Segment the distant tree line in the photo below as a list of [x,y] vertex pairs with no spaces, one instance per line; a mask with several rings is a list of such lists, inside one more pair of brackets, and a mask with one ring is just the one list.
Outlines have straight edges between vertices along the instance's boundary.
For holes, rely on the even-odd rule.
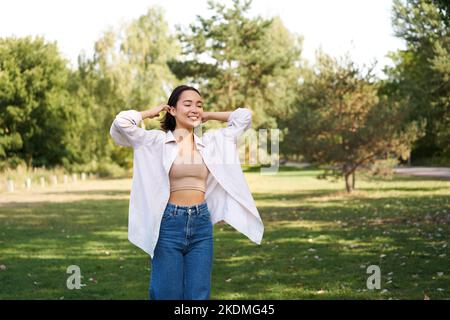
[[[248,17],[251,1],[234,0],[231,7],[212,1],[207,2],[212,15],[205,17],[200,16],[186,28],[178,26],[175,34],[170,33],[162,8],[155,6],[133,21],[107,31],[96,41],[93,56],[79,54],[77,69],[70,68],[55,44],[40,37],[0,38],[0,170],[24,164],[30,167],[63,167],[73,172],[129,169],[132,165],[132,150],[115,145],[109,137],[109,128],[115,115],[122,109],[143,110],[166,101],[171,89],[181,83],[189,83],[198,87],[204,95],[206,109],[217,111],[230,110],[243,106],[253,109],[253,128],[280,128],[282,141],[280,148],[283,157],[300,157],[304,160],[329,166],[333,176],[345,176],[347,191],[354,189],[355,170],[391,155],[401,159],[439,157],[450,160],[450,58],[449,7],[447,1],[418,0],[394,0],[392,22],[396,35],[405,41],[407,49],[389,53],[394,65],[385,69],[386,79],[381,80],[373,74],[372,67],[357,66],[347,57],[334,58],[321,51],[317,52],[314,65],[302,58],[303,37],[290,32],[279,18]],[[159,121],[145,122],[147,128],[159,128]]]

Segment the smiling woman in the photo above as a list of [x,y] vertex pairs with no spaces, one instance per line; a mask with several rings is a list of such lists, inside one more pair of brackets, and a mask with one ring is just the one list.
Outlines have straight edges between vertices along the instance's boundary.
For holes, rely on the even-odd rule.
[[[189,86],[183,85],[175,88],[169,98],[168,103],[142,112],[132,110],[122,111],[117,116],[111,127],[111,135],[117,144],[134,147],[133,181],[130,200],[128,237],[130,241],[151,255],[151,271],[149,295],[150,299],[209,299],[213,254],[213,224],[225,221],[259,245],[262,238],[264,227],[242,171],[237,154],[236,143],[238,137],[251,126],[251,111],[244,108],[239,108],[231,112],[204,112],[202,96],[198,90]],[[194,128],[209,120],[227,121],[227,127],[217,130],[211,130],[204,133],[200,139],[194,132]],[[167,111],[161,122],[162,130],[147,130],[137,126],[142,119],[157,117],[161,111]]]
[[173,92],[168,102],[169,108],[162,122],[162,128],[173,131],[174,136],[179,147],[179,153],[169,172],[170,186],[170,195],[169,202],[177,205],[190,206],[204,202],[206,180],[209,172],[198,151],[195,147],[193,129],[202,123],[203,115],[203,102],[200,94],[198,90],[192,87],[186,86],[179,86]]

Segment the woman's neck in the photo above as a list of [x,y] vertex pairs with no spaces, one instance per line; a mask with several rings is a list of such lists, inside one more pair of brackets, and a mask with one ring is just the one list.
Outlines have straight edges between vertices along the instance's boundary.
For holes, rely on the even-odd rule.
[[192,129],[190,130],[183,128],[176,127],[174,131],[173,130],[173,134],[175,138],[178,143],[182,142],[191,141],[193,140],[193,131]]

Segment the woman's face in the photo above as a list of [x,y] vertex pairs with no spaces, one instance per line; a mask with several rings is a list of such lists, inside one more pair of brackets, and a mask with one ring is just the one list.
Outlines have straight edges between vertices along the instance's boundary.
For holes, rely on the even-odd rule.
[[191,130],[202,123],[203,109],[203,102],[200,95],[196,91],[190,90],[185,90],[181,94],[177,103],[176,108],[172,108],[170,112],[176,119],[176,127]]

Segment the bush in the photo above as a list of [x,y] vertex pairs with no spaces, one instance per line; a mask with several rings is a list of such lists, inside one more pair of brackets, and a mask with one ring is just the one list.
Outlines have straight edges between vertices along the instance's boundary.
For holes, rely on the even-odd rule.
[[14,181],[15,189],[25,189],[25,181],[30,177],[32,185],[36,186],[40,186],[40,178],[44,177],[46,181],[46,184],[49,184],[53,175],[60,177],[68,173],[61,167],[57,167],[50,169],[46,169],[45,166],[41,167],[36,167],[30,168],[23,163],[13,168],[6,168],[0,172],[0,191],[6,190],[6,182],[10,179]]
[[116,164],[116,163],[103,162],[98,165],[97,172],[100,177],[107,178],[127,178],[131,177],[129,170],[123,168]]
[[357,170],[364,176],[371,178],[378,178],[390,180],[393,178],[394,172],[394,168],[398,165],[399,161],[397,158],[392,158],[390,159],[382,159],[376,160],[374,164],[366,166],[361,167]]
[[441,167],[446,167],[450,166],[450,158],[449,158],[445,156],[437,155],[427,158],[412,158],[412,165],[415,166],[422,166]]

